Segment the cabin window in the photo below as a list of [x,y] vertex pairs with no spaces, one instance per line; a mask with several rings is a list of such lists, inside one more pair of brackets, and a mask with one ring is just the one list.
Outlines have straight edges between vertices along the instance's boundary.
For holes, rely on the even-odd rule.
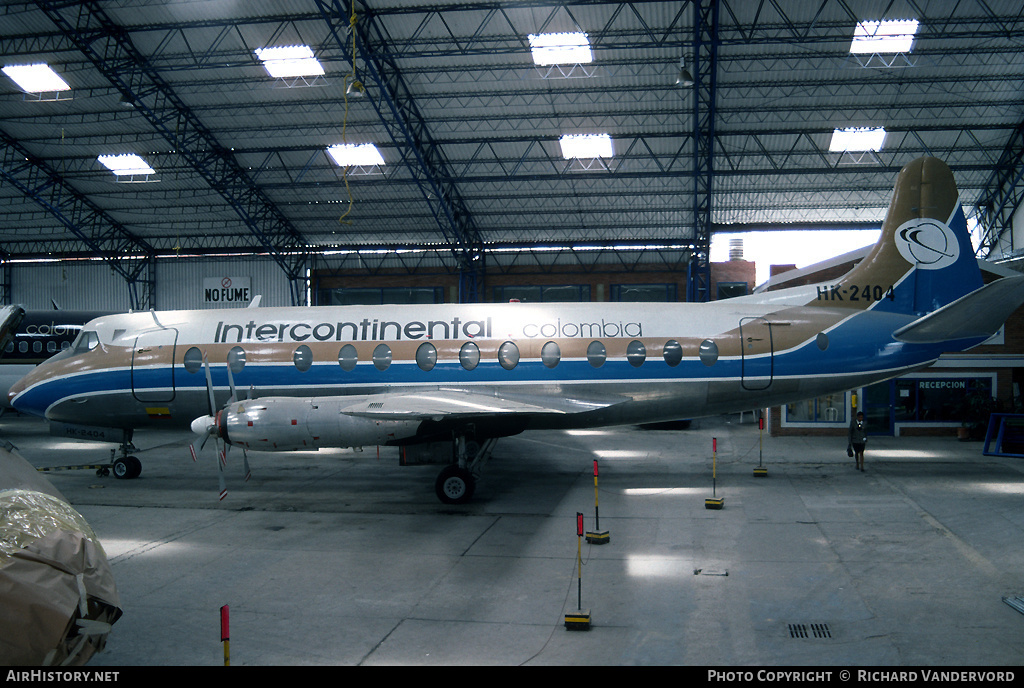
[[358,354],[356,348],[351,344],[345,344],[340,350],[338,356],[338,361],[341,368],[347,372],[350,372],[355,369],[358,359]]
[[560,348],[558,344],[552,340],[543,345],[541,353],[541,358],[544,365],[549,368],[555,368],[558,364],[560,360]]
[[57,351],[57,347],[56,342],[51,340],[47,342],[46,347],[48,353],[54,353]]
[[699,357],[703,364],[710,367],[717,362],[719,355],[719,350],[716,343],[709,339],[703,341],[699,348]]
[[32,349],[33,347],[33,353],[42,353],[43,347],[42,342],[37,340],[33,342]]
[[518,347],[512,341],[508,341],[499,346],[498,355],[499,362],[504,369],[511,370],[515,368],[519,362],[520,354]]
[[473,370],[479,364],[480,358],[480,353],[479,348],[474,342],[468,342],[460,348],[459,358],[461,365],[467,370]]
[[427,343],[423,343],[418,348],[415,355],[417,364],[419,368],[425,371],[431,371],[436,364],[437,360],[437,351],[433,344]]
[[603,343],[599,341],[593,341],[588,345],[587,352],[587,359],[593,367],[598,368],[602,366],[606,359],[606,349]]
[[293,361],[296,368],[301,372],[308,371],[312,365],[313,359],[312,353],[309,347],[305,345],[301,345],[293,352]]
[[246,353],[241,347],[235,346],[227,353],[227,363],[229,368],[233,374],[237,374],[242,371],[246,363]]
[[822,332],[817,335],[816,339],[816,343],[818,347],[821,351],[826,351],[829,345],[829,340],[826,334]]
[[633,367],[640,367],[644,362],[646,358],[646,349],[642,342],[635,340],[628,343],[626,356],[628,361]]
[[183,359],[184,369],[191,374],[197,373],[202,368],[203,360],[203,353],[196,347],[191,347],[186,352]]
[[682,359],[682,346],[675,340],[670,340],[665,343],[663,350],[663,357],[666,363],[672,367],[678,366]]
[[385,344],[379,344],[374,350],[372,356],[373,365],[379,370],[384,371],[392,364],[392,352],[389,346]]
[[28,353],[28,342],[23,340],[24,341],[19,342],[19,352],[22,353]]
[[8,342],[5,348],[5,353],[13,353],[15,346],[15,345],[14,341],[9,341],[11,342]]

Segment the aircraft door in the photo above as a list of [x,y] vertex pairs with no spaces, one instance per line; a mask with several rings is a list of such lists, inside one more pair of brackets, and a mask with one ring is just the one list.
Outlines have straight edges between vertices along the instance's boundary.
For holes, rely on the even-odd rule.
[[143,333],[138,336],[132,354],[132,384],[133,394],[139,402],[168,402],[173,400],[175,395],[173,362],[175,345],[178,332],[173,327]]
[[740,319],[741,359],[741,384],[744,389],[752,391],[764,390],[771,386],[774,372],[774,355],[771,324],[763,317],[750,317]]

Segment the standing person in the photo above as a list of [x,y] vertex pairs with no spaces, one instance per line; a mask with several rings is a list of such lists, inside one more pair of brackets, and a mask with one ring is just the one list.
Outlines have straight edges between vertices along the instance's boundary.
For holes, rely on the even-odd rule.
[[863,412],[858,412],[850,425],[848,436],[849,448],[852,452],[855,459],[855,468],[863,472],[864,470],[864,453],[867,437]]

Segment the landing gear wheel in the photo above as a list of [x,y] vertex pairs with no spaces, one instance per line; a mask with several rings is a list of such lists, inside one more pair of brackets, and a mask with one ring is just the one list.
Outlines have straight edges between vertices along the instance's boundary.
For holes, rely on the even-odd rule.
[[129,478],[130,468],[126,458],[117,458],[112,465],[112,472],[115,478],[120,479],[125,479]]
[[435,483],[435,489],[438,497],[444,504],[465,504],[471,500],[475,487],[475,480],[469,471],[456,465],[450,465],[442,469]]
[[125,459],[129,464],[130,469],[128,477],[132,479],[139,477],[142,470],[142,465],[140,460],[134,456],[129,456]]
[[141,463],[137,457],[131,456],[115,459],[112,465],[112,471],[115,478],[120,479],[132,479],[138,477],[141,473],[142,468]]

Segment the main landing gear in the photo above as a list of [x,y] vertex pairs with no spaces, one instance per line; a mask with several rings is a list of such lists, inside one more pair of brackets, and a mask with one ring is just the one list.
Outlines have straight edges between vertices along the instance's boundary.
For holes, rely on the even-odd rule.
[[480,442],[461,434],[452,440],[452,462],[442,469],[435,482],[435,490],[440,501],[446,504],[465,504],[471,500],[475,490],[476,481],[480,478],[483,468],[493,451],[498,438],[487,438]]
[[140,460],[136,457],[128,453],[132,451],[137,451],[137,448],[132,444],[130,435],[127,435],[121,444],[119,449],[121,453],[120,457],[114,458],[118,450],[111,449],[111,463],[109,467],[105,467],[97,471],[97,475],[106,475],[111,472],[116,479],[133,479],[139,477],[143,468]]

